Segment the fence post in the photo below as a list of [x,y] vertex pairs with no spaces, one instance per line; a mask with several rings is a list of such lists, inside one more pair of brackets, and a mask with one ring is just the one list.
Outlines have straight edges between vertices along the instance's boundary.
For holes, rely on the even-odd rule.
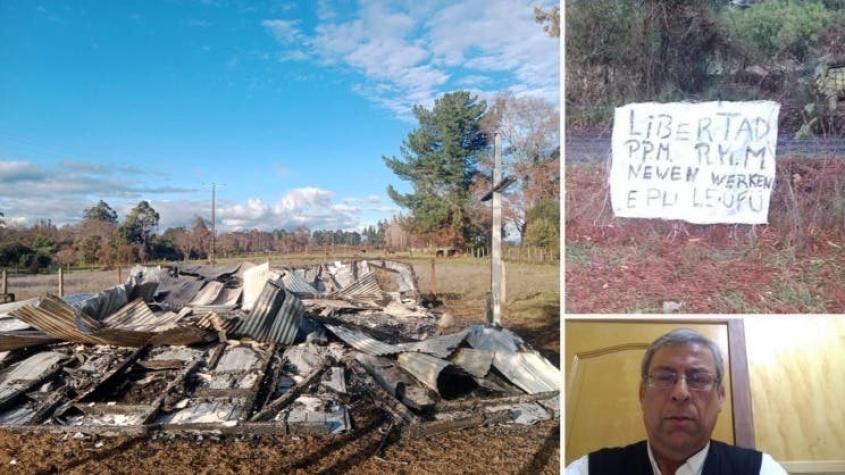
[[120,265],[118,265],[117,268],[117,278],[118,284],[122,283],[122,269]]
[[431,286],[432,300],[436,300],[437,291],[436,290],[437,284],[435,258],[432,258],[430,262],[431,268]]
[[60,266],[58,270],[58,278],[59,282],[58,289],[58,293],[59,297],[63,297],[64,295],[64,277],[63,268]]
[[2,269],[2,292],[0,292],[0,294],[7,294],[8,292],[8,278],[6,269]]

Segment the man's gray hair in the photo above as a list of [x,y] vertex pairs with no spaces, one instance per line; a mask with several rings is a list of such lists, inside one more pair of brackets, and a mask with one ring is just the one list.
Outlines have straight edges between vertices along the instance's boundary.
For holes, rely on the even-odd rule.
[[709,349],[713,356],[716,372],[716,380],[719,386],[723,384],[724,364],[720,349],[714,342],[694,330],[686,328],[680,328],[669,332],[661,336],[651,343],[643,357],[641,365],[641,380],[646,381],[648,376],[649,366],[654,355],[659,349],[667,346],[691,344],[699,344],[704,346]]

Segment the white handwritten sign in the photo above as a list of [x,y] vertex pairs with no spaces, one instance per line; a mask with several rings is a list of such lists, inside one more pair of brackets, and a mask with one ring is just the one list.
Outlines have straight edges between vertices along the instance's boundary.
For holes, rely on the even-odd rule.
[[775,154],[777,139],[777,122],[780,104],[770,101],[747,102],[661,103],[628,104],[615,110],[612,144],[612,163],[610,177],[611,201],[615,215],[621,217],[676,219],[699,224],[726,223],[767,224],[770,195],[775,181]]

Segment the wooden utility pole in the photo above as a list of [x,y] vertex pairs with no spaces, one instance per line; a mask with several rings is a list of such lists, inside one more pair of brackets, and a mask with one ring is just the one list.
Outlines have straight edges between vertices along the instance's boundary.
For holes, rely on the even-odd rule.
[[431,272],[431,292],[433,300],[436,300],[437,290],[437,283],[435,258],[432,258],[430,262]]
[[63,297],[64,295],[64,281],[63,268],[59,265],[58,272],[58,293],[59,297]]
[[501,135],[497,132],[494,136],[494,169],[493,174],[492,221],[491,279],[492,295],[492,311],[487,324],[491,326],[501,326],[502,289],[502,277],[501,230],[502,226],[501,205],[501,192],[496,189],[502,181]]
[[212,195],[211,218],[211,229],[210,252],[210,262],[213,266],[215,263],[215,244],[216,236],[215,232],[216,214],[216,183],[212,182]]

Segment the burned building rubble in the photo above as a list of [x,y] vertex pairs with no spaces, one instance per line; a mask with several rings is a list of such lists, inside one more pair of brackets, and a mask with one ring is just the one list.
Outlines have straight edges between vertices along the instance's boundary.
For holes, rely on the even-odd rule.
[[61,298],[52,295],[17,303],[0,305],[0,427],[7,430],[34,430],[106,433],[144,433],[152,431],[189,431],[334,434],[352,429],[353,411],[363,403],[372,403],[390,417],[406,436],[420,436],[482,424],[535,422],[558,417],[560,371],[511,331],[477,324],[442,335],[437,312],[423,307],[412,267],[399,262],[379,259],[359,259],[290,268],[245,263],[222,267],[198,266],[134,267],[125,283],[95,294],[76,294]]

